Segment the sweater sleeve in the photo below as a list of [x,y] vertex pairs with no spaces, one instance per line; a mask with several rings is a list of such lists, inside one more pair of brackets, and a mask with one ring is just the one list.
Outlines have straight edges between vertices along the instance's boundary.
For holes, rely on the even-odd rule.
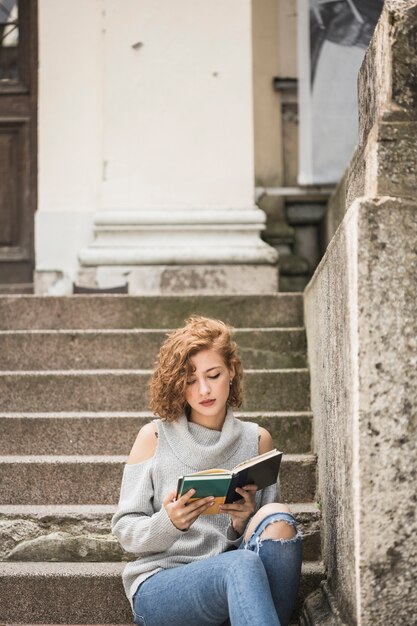
[[153,506],[153,490],[151,470],[153,458],[139,464],[125,465],[123,475],[120,496],[118,506],[111,523],[112,532],[126,551],[139,555],[162,552],[170,548],[176,540],[184,534],[181,530],[177,529],[171,521],[163,505],[159,511],[155,512]]

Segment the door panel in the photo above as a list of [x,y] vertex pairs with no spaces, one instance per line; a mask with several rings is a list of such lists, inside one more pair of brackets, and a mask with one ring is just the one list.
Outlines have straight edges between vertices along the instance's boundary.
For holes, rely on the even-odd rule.
[[37,185],[37,5],[36,0],[1,0],[0,7],[0,284],[32,283],[34,262],[34,214],[36,209]]

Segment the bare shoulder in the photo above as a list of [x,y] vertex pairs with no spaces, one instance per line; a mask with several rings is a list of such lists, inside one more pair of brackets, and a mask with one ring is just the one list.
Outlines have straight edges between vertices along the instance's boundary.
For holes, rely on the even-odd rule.
[[269,431],[264,428],[259,426],[258,428],[259,444],[259,454],[262,454],[274,449],[273,441]]
[[144,461],[150,458],[154,455],[156,449],[157,443],[158,432],[156,424],[151,422],[142,427],[139,432],[133,445],[128,459],[127,464],[136,464]]

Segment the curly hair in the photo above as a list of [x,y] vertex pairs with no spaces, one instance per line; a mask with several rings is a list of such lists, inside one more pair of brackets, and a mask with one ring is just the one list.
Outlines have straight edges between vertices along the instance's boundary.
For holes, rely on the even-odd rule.
[[239,356],[236,342],[232,340],[233,328],[219,320],[193,315],[186,320],[186,325],[168,334],[167,338],[161,347],[157,357],[153,374],[149,383],[149,404],[151,409],[155,414],[168,421],[175,421],[184,412],[188,414],[189,406],[185,399],[186,382],[193,370],[189,359],[202,350],[209,349],[214,349],[219,353],[228,369],[234,368],[235,372],[230,389],[227,405],[233,407],[241,407],[243,400],[243,390],[242,386],[243,368]]

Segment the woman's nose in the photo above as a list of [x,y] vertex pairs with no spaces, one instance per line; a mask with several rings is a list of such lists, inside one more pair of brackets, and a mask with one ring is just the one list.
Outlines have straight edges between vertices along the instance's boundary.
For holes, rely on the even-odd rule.
[[199,381],[199,390],[201,395],[206,395],[210,390],[209,382],[207,380],[203,379]]

